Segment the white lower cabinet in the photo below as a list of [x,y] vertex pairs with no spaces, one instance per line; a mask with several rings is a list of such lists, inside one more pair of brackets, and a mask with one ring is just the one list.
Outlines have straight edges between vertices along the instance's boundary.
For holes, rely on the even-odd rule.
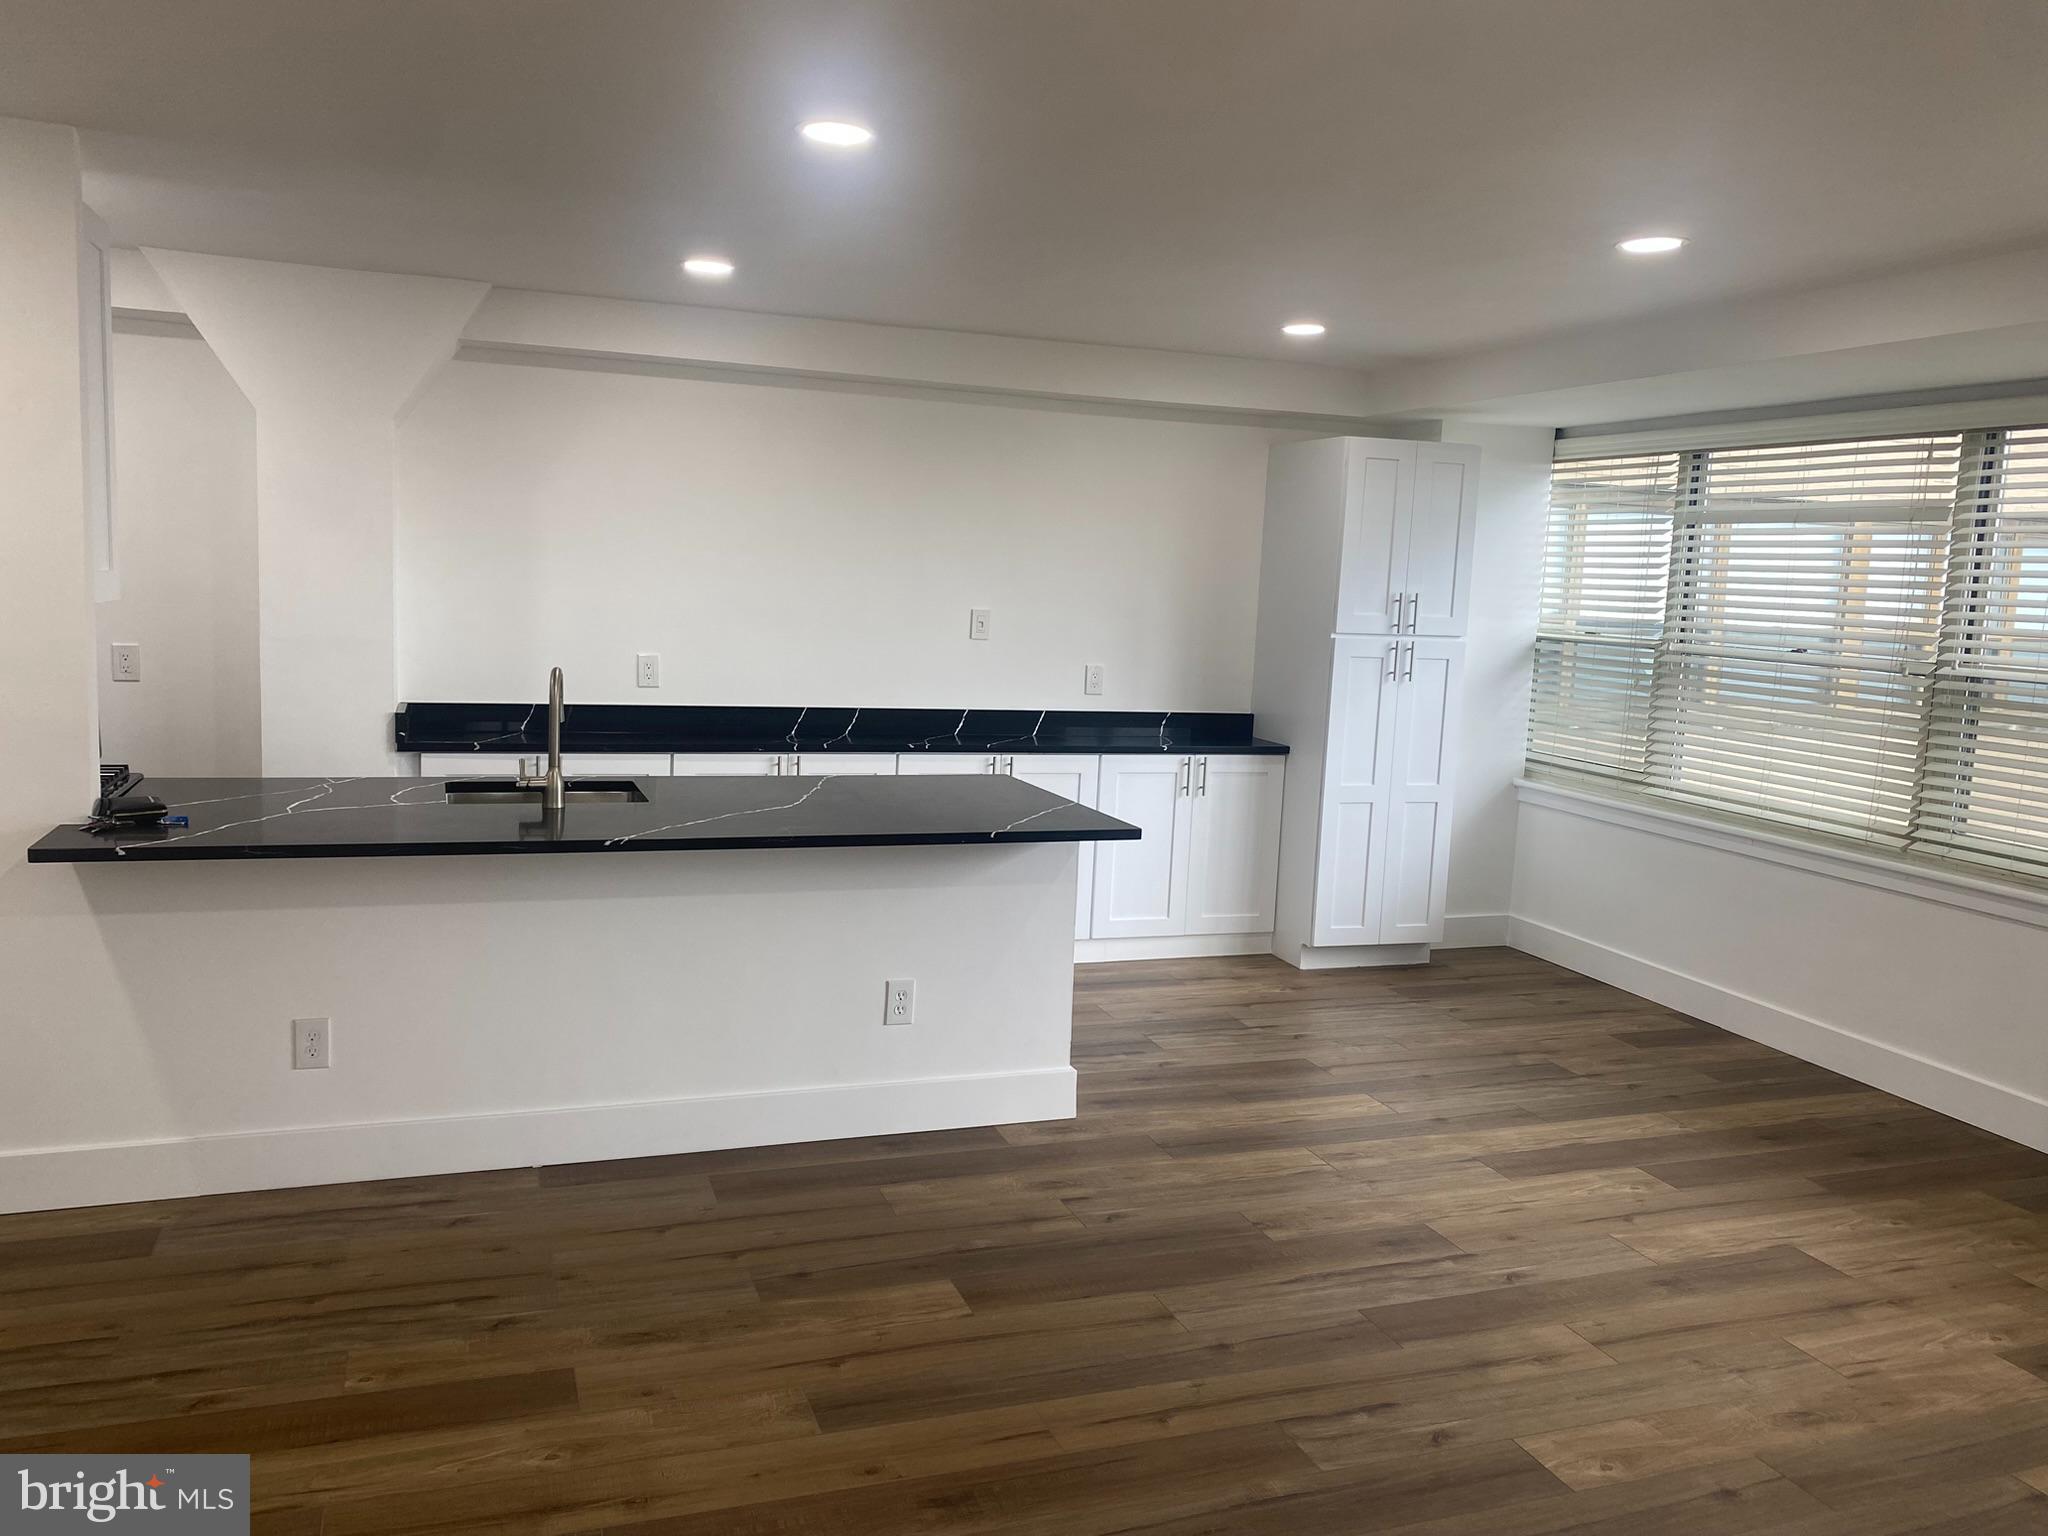
[[[1003,770],[1019,779],[1092,809],[1098,802],[1100,757],[1090,754],[1021,754],[999,758]],[[1075,938],[1084,939],[1091,936],[1097,851],[1101,844],[1084,842],[1076,844],[1078,859]]]
[[1101,843],[1097,850],[1092,936],[1099,939],[1266,932],[1272,928],[1284,759],[1214,753],[1189,756],[1134,754],[1102,757],[1097,808],[1142,828],[1140,840]]
[[898,770],[896,753],[821,752],[805,752],[794,755],[794,772],[805,775],[824,776],[854,776],[895,775]]
[[780,753],[732,752],[675,754],[671,760],[675,775],[808,775],[821,776],[894,774],[897,770],[894,753]]
[[1343,638],[1334,642],[1328,740],[1325,758],[1312,943],[1321,946],[1430,943],[1442,939],[1449,851],[1454,727],[1462,688],[1463,642],[1428,638]]
[[[606,777],[667,776],[672,772],[670,754],[563,753],[564,775]],[[421,775],[428,778],[516,776],[522,755],[486,752],[461,752],[453,753],[421,753]],[[541,754],[524,753],[528,761]]]
[[786,772],[785,754],[731,752],[727,753],[695,753],[675,754],[672,758],[672,774],[679,776],[763,776]]
[[1191,934],[1264,933],[1273,929],[1285,758],[1281,757],[1207,754],[1195,757],[1191,789],[1184,930]]
[[964,753],[950,752],[936,753],[919,751],[896,754],[896,771],[903,775],[954,775],[993,774],[999,771],[1000,756],[992,753]]
[[1103,842],[1097,849],[1092,934],[1094,938],[1131,938],[1185,934],[1187,848],[1190,816],[1185,790],[1192,763],[1186,756],[1148,755],[1104,755],[1100,760],[1098,810],[1141,828],[1139,840]]

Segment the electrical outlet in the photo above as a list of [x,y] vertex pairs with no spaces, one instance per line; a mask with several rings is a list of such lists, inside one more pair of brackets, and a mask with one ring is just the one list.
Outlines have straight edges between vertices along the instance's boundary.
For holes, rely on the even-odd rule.
[[885,1014],[884,1025],[906,1025],[914,1022],[915,1010],[915,979],[893,979],[886,982]]
[[292,1020],[292,1066],[297,1070],[326,1069],[331,1063],[331,1020],[324,1017],[296,1019]]
[[970,624],[969,635],[971,640],[984,641],[991,639],[991,610],[986,608],[975,608],[970,610]]
[[641,688],[657,688],[659,684],[659,667],[660,659],[658,653],[638,653],[636,657],[636,685]]
[[140,647],[139,643],[115,642],[110,647],[110,675],[113,682],[137,682],[141,680],[141,664]]
[[1101,664],[1086,664],[1084,671],[1084,694],[1094,696],[1102,695],[1104,691],[1105,669]]

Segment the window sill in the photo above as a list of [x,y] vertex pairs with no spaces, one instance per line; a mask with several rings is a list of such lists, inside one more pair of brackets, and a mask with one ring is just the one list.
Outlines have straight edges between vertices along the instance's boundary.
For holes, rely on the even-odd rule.
[[1600,794],[1552,780],[1515,779],[1520,803],[1745,856],[1914,898],[2041,928],[2048,928],[2048,892],[1931,868],[1921,863],[1840,848],[1632,797]]

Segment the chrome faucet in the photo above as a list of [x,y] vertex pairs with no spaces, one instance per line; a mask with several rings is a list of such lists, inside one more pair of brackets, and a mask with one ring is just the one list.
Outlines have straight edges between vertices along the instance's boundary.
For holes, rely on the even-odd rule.
[[545,772],[541,773],[539,761],[535,759],[529,772],[523,758],[519,782],[522,787],[539,787],[543,789],[543,809],[557,811],[564,808],[565,779],[562,767],[561,736],[564,710],[562,669],[558,666],[551,669],[548,696],[547,757]]

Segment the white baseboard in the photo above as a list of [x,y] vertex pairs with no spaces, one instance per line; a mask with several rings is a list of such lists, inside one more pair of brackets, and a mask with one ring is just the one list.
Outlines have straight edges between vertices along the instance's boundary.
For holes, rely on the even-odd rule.
[[1076,940],[1075,961],[1080,964],[1133,960],[1264,954],[1272,951],[1272,934],[1189,935],[1161,937]]
[[2033,1148],[2048,1152],[2048,1100],[1767,1002],[1564,931],[1520,918],[1510,918],[1508,941],[1512,947],[1547,960]]
[[1506,913],[1479,913],[1475,914],[1449,914],[1444,919],[1444,937],[1432,947],[1441,949],[1454,949],[1474,947],[1499,947],[1509,944],[1509,919]]
[[290,1129],[0,1153],[0,1213],[666,1154],[1067,1118],[1076,1114],[1076,1073],[1066,1066],[1023,1071],[451,1117]]
[[1409,966],[1427,964],[1431,951],[1429,944],[1386,945],[1300,947],[1295,957],[1283,957],[1303,971]]

